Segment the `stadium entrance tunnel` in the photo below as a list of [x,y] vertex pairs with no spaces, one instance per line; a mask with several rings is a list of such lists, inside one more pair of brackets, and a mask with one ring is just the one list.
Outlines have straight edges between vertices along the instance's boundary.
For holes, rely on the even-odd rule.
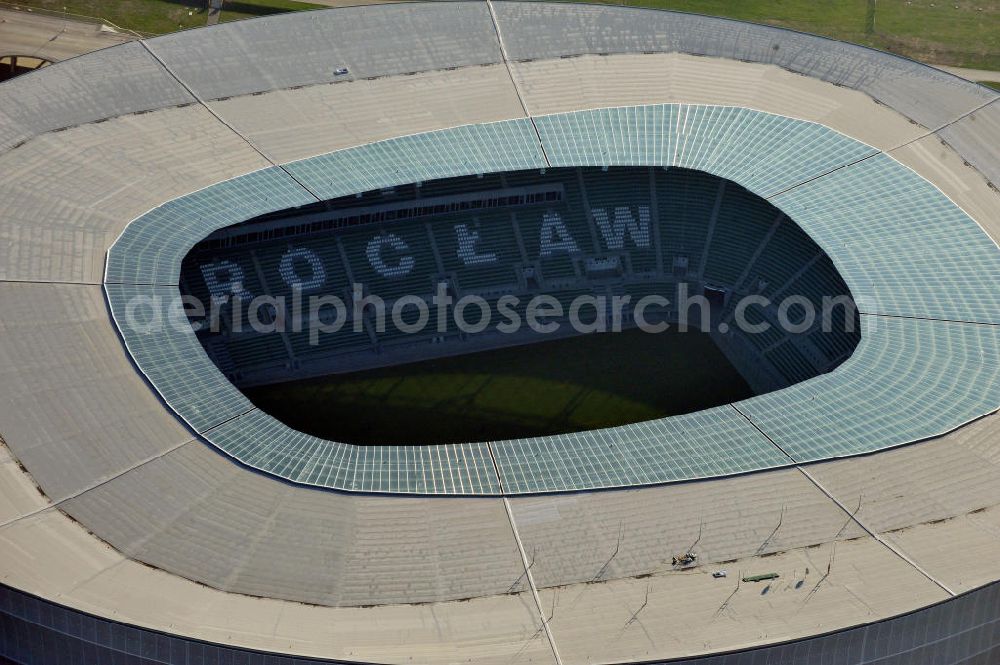
[[1,82],[52,64],[49,60],[27,55],[5,55],[0,57],[0,82]]
[[292,428],[327,439],[363,445],[455,443],[529,437],[609,427],[697,411],[777,390],[832,370],[850,357],[860,338],[858,315],[846,284],[825,252],[794,222],[773,205],[735,183],[704,172],[671,167],[580,167],[484,174],[395,186],[265,215],[216,231],[192,248],[181,265],[181,291],[189,300],[188,317],[210,359],[255,405]]

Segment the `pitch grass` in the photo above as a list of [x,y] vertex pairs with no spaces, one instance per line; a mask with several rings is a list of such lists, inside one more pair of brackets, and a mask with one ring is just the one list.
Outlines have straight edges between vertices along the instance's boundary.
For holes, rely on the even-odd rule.
[[[119,27],[146,35],[154,35],[205,26],[208,18],[207,0],[1,0],[0,8],[9,9],[15,6],[21,8],[30,7],[82,16],[102,19]],[[224,8],[220,16],[220,21],[235,20],[291,11],[323,8],[324,6],[291,0],[237,0],[224,3]]]
[[650,334],[634,330],[619,333],[595,334],[361,372],[248,389],[244,392],[258,407],[296,429],[325,438],[364,445],[451,443],[508,439],[608,427],[700,410],[749,397],[752,391],[707,335],[699,332]]
[[[622,0],[621,4],[679,10],[751,21],[795,29],[866,45],[934,64],[1000,70],[1000,0]],[[146,33],[161,33],[204,25],[207,18],[205,0],[25,0],[16,4],[102,17],[122,27]],[[312,9],[320,6],[293,0],[233,0],[225,2],[221,20],[226,21],[286,11]],[[356,4],[364,4],[366,0],[356,0]]]

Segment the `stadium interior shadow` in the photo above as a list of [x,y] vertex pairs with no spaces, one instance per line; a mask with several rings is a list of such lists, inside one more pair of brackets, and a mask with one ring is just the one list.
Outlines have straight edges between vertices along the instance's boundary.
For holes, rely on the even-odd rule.
[[464,442],[520,438],[596,429],[686,413],[751,397],[752,390],[716,346],[709,335],[697,331],[650,333],[634,329],[617,333],[591,334],[372,370],[243,389],[255,405],[295,429],[317,436],[362,445],[396,445]]
[[[396,322],[380,330],[376,305],[342,319],[342,328],[313,340],[306,329],[259,335],[251,330],[249,313],[230,302],[219,327],[198,337],[213,362],[258,407],[294,429],[328,439],[369,445],[451,443],[522,438],[616,426],[716,407],[803,381],[835,368],[852,354],[860,338],[856,312],[828,322],[822,317],[794,332],[780,325],[779,298],[798,296],[817,313],[823,298],[849,297],[849,290],[829,258],[803,230],[774,205],[737,184],[708,173],[673,167],[570,167],[533,171],[481,174],[395,186],[268,214],[215,232],[192,248],[182,264],[182,291],[204,303],[219,297],[250,301],[263,296],[281,299],[284,315],[273,305],[263,307],[265,323],[293,318],[295,288],[302,297],[334,296],[353,312],[354,291],[383,300],[387,310],[409,296],[428,302],[441,284],[454,299],[477,295],[495,315],[504,296],[516,297],[522,322],[528,301],[541,294],[554,298],[566,314],[577,297],[603,298],[605,304],[622,294],[636,301],[656,295],[672,301],[659,310],[660,322],[677,323],[681,288],[705,300],[710,320],[697,323],[698,333],[648,334],[636,329],[635,309],[628,311],[623,332],[546,339],[527,330],[504,336],[493,326],[475,333],[453,322],[408,332]],[[792,323],[804,321],[807,313],[801,304],[786,310]],[[740,309],[748,296],[775,300]],[[765,328],[751,333],[742,323]]]

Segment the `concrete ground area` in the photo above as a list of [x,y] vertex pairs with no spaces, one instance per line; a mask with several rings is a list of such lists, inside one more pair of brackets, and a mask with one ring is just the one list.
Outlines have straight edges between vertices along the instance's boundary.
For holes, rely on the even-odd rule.
[[989,82],[996,82],[1000,83],[1000,72],[980,69],[972,69],[934,65],[940,69],[969,80],[980,82],[986,81]]
[[0,56],[29,56],[55,62],[107,47],[136,39],[136,35],[118,31],[102,23],[54,16],[33,12],[0,9]]

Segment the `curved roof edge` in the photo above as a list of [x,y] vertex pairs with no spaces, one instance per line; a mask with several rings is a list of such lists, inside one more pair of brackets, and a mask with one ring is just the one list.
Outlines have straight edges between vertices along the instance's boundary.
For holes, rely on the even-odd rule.
[[[592,110],[453,128],[387,140],[258,171],[210,187],[168,203],[132,222],[109,251],[104,283],[113,316],[136,363],[179,417],[215,446],[249,466],[294,482],[350,492],[485,495],[591,490],[718,477],[880,450],[941,435],[1000,406],[1000,335],[992,324],[1000,323],[1000,297],[982,277],[1000,274],[1000,250],[975,222],[924,179],[878,150],[817,124],[740,108],[672,104]],[[599,431],[511,441],[441,446],[351,446],[298,433],[256,408],[213,366],[191,331],[169,326],[148,334],[152,321],[167,321],[177,293],[181,259],[195,243],[216,230],[267,212],[383,187],[476,173],[539,168],[547,166],[678,166],[703,170],[733,181],[778,205],[824,248],[843,275],[864,316],[862,341],[853,358],[827,375],[728,407]],[[946,397],[930,390],[958,371],[977,379]],[[890,401],[871,409],[866,386],[895,387]],[[898,361],[938,347],[947,348],[900,372]],[[801,420],[788,422],[787,412],[804,408]],[[154,306],[135,320],[138,301]]]

